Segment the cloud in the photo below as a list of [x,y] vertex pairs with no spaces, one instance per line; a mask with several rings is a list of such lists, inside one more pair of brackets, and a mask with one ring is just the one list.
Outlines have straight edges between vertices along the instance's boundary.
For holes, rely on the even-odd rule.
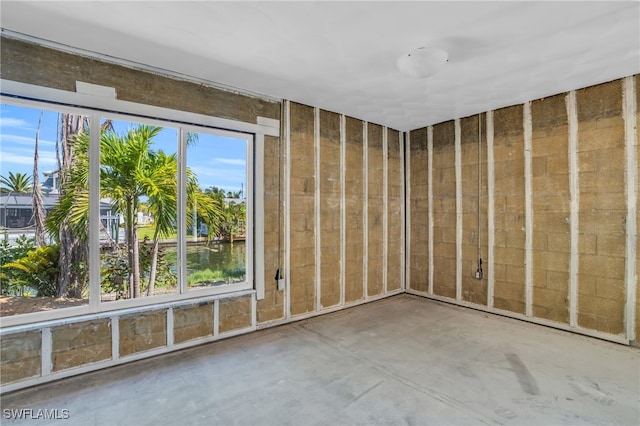
[[[22,155],[10,153],[2,153],[1,160],[3,170],[4,169],[10,169],[6,165],[14,164],[25,165],[29,165],[33,166],[33,155]],[[57,165],[57,161],[55,157],[54,153],[39,153],[39,164],[44,165]]]
[[[3,153],[8,144],[15,144],[35,146],[35,135],[30,137],[11,134],[0,134],[0,144],[3,148]],[[41,138],[39,138],[39,146],[55,146],[55,141],[52,141]]]
[[246,160],[242,159],[222,158],[214,158],[214,161],[219,163],[236,166],[245,166],[246,164]]
[[0,117],[0,127],[4,128],[8,127],[17,128],[30,128],[32,124],[24,120],[15,118],[7,117]]

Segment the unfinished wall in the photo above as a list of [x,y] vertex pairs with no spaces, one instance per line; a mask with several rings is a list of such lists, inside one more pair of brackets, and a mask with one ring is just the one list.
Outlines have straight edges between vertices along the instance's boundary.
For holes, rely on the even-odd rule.
[[112,357],[111,325],[110,319],[104,319],[82,322],[55,327],[51,328],[52,349],[51,353],[52,371],[57,371],[79,366],[85,364],[107,360]]
[[190,305],[178,307],[173,309],[174,320],[173,339],[175,343],[180,343],[195,339],[211,336],[214,334],[214,303],[212,301],[194,305]]
[[578,271],[578,324],[583,327],[620,335],[624,331],[625,275],[626,208],[625,185],[625,142],[622,109],[622,85],[620,81],[608,83],[577,91],[578,138],[578,159],[580,200],[579,209],[579,235],[580,247]]
[[158,311],[144,312],[131,314],[124,316],[119,320],[120,356],[125,356],[149,350],[167,345],[167,315],[165,310],[156,310]]
[[342,185],[341,180],[340,131],[340,114],[320,110],[319,118],[320,156],[319,184],[320,218],[320,242],[321,256],[320,261],[321,267],[320,306],[325,307],[331,307],[339,304],[341,299],[341,258],[342,254],[341,247],[341,213],[340,209]]
[[432,200],[433,220],[433,231],[432,235],[434,268],[433,273],[433,294],[456,299],[456,237],[457,222],[456,203],[456,173],[455,169],[454,122],[450,121],[433,126],[432,179],[433,196]]
[[289,154],[291,158],[290,183],[290,268],[289,272],[290,282],[290,310],[292,315],[304,313],[315,310],[315,281],[316,273],[315,238],[316,226],[315,203],[315,155],[314,132],[314,108],[296,103],[291,103],[290,112],[290,150]]
[[284,317],[285,301],[285,293],[279,290],[275,276],[276,270],[280,269],[282,277],[284,274],[284,155],[283,138],[265,136],[264,159],[264,222],[265,226],[264,237],[264,256],[265,298],[257,301],[257,323],[263,323],[280,319]]
[[[483,305],[487,305],[487,274],[483,274],[483,279],[476,279],[476,272],[479,266],[479,257],[486,263],[488,250],[487,207],[487,195],[486,126],[484,122],[484,116],[472,116],[460,120],[460,127],[461,185],[460,190],[462,197],[461,203],[462,211],[461,218],[462,222],[461,229],[461,300]],[[487,268],[485,263],[483,270]]]
[[[409,223],[412,249],[418,253],[422,243],[433,244],[433,292],[421,291],[416,293],[618,341],[638,340],[637,193],[638,189],[637,126],[638,75],[514,106],[459,120],[459,129],[447,122],[412,131],[411,169],[408,177],[411,205]],[[413,167],[413,159],[432,155],[433,194],[423,202],[425,176]],[[472,279],[476,267],[477,232],[481,235],[481,252],[485,254],[483,280]],[[423,279],[414,268],[416,253],[411,253],[410,289],[424,288]],[[424,234],[424,219],[429,213],[430,205],[434,216],[433,232],[428,238],[415,241],[416,235]],[[432,152],[418,153],[418,142],[428,131],[434,132]],[[483,179],[478,187],[478,163],[481,167]],[[634,91],[624,101],[625,89]],[[456,166],[460,168],[459,177],[453,177]],[[478,130],[483,143],[478,145]],[[630,218],[636,226],[627,226]],[[478,159],[479,146],[484,150]],[[484,201],[478,205],[478,194]],[[481,219],[478,227],[478,207]]]
[[427,292],[429,285],[429,214],[428,210],[429,204],[428,188],[429,182],[428,151],[427,128],[410,131],[407,164],[408,174],[408,227],[407,231],[409,240],[407,282],[412,290]]
[[387,270],[386,279],[387,291],[398,290],[402,288],[403,268],[404,263],[403,260],[403,228],[404,216],[403,211],[404,193],[402,161],[403,154],[400,131],[388,129],[387,134],[387,198],[386,202],[387,208]]
[[2,337],[0,343],[0,379],[2,384],[10,383],[28,379],[33,377],[37,377],[41,375],[42,355],[42,330],[30,330],[32,331],[19,332],[13,333]]
[[532,201],[534,222],[533,233],[533,316],[569,324],[569,284],[570,240],[570,209],[571,201],[570,186],[567,107],[564,94],[531,102],[532,128]]
[[364,268],[364,192],[363,155],[364,149],[363,122],[346,116],[345,129],[345,214],[345,298],[346,302],[354,302],[364,298],[363,274]]
[[519,105],[494,111],[494,163],[495,189],[494,193],[495,217],[495,244],[493,264],[495,281],[494,304],[496,308],[524,314],[525,310],[524,266],[525,218],[523,116],[523,107]]
[[383,266],[384,262],[383,257],[385,256],[383,219],[384,206],[383,155],[384,157],[382,127],[371,123],[367,123],[367,227],[368,231],[367,236],[366,256],[367,274],[367,296],[373,296],[383,294],[384,276]]
[[[399,131],[297,103],[289,102],[288,124],[290,161],[289,214],[290,271],[289,276],[289,315],[293,317],[311,314],[329,308],[334,309],[360,301],[383,296],[392,291],[401,291],[400,251],[392,253],[389,240],[393,240],[393,250],[403,245],[401,213],[403,187],[401,172]],[[397,275],[389,287],[389,258]],[[388,153],[389,133],[396,139],[392,142],[393,158],[389,161]],[[392,194],[394,208],[389,210],[386,197]],[[390,229],[397,234],[389,236]]]

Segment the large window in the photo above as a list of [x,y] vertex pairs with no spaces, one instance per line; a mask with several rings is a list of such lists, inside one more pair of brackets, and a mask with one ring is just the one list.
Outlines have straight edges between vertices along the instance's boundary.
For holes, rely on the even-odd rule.
[[2,316],[48,312],[61,308],[82,307],[91,312],[252,288],[252,179],[253,135],[219,130],[197,124],[181,125],[160,120],[55,107],[51,105],[21,102],[9,103],[5,98],[1,111],[0,146],[0,299]]

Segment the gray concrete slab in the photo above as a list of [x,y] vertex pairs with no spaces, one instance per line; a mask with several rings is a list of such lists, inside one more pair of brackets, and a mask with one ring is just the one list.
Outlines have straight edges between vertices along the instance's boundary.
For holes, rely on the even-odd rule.
[[[12,393],[2,397],[2,424],[111,425],[348,425],[507,424],[520,425],[583,424],[640,424],[640,350],[625,346],[420,298],[402,295],[344,311],[209,344]],[[6,409],[67,410],[68,420],[8,420]]]

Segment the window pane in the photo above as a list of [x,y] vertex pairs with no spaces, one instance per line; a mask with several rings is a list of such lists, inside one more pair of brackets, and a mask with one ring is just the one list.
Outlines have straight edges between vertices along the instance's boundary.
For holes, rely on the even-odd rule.
[[87,117],[2,103],[0,115],[0,225],[2,230],[0,238],[0,290],[3,316],[43,311],[88,304],[88,281],[86,228],[81,215],[75,214],[83,208],[82,200],[86,200],[86,190],[78,195],[75,203],[65,196],[66,190],[78,176],[71,176],[71,165],[82,153],[78,151],[79,136],[88,131]]
[[109,301],[173,293],[177,292],[177,267],[175,261],[177,242],[177,129],[113,120],[102,120],[100,161],[101,221],[101,301]]
[[192,289],[242,282],[246,281],[247,261],[246,245],[247,169],[247,140],[202,133],[189,133],[187,149],[188,186],[187,219],[188,225],[187,236],[187,273],[188,287]]

